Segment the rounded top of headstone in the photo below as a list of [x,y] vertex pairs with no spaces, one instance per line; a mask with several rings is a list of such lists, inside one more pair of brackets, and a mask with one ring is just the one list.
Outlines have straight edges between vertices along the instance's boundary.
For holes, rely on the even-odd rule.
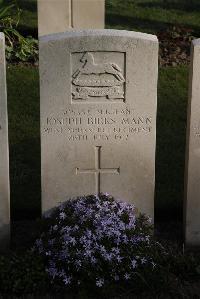
[[158,42],[157,36],[150,34],[143,33],[139,32],[122,30],[106,29],[90,29],[88,30],[72,30],[60,33],[58,33],[47,35],[40,37],[40,41],[47,42],[53,40],[58,40],[66,38],[78,38],[86,36],[93,37],[91,36],[101,37],[99,36],[122,37],[126,37],[144,40],[148,40],[154,42]]

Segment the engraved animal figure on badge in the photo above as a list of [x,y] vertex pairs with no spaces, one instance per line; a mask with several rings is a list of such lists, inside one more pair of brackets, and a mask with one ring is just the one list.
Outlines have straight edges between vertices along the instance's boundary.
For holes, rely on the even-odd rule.
[[115,76],[120,82],[125,82],[125,80],[122,74],[122,71],[118,65],[114,63],[107,63],[99,64],[95,64],[94,58],[93,54],[88,52],[84,54],[80,61],[84,63],[73,75],[73,78],[76,78],[80,73],[88,75],[93,74],[111,74]]

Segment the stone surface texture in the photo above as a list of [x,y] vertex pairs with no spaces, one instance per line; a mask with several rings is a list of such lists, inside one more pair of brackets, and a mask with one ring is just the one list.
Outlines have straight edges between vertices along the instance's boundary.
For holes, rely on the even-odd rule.
[[185,239],[186,245],[191,246],[200,246],[200,39],[192,41],[191,54],[190,84],[189,97],[187,131],[186,161],[185,182],[185,204],[184,208],[185,224]]
[[105,21],[105,0],[38,0],[38,24],[39,36],[56,33],[63,32],[70,29],[103,29]]
[[38,0],[38,26],[39,36],[52,33],[63,32],[70,28],[71,28],[71,0]]
[[102,29],[104,28],[105,20],[105,0],[72,0],[72,28],[77,29]]
[[9,209],[10,205],[9,200],[10,193],[9,188],[9,164],[8,141],[8,131],[7,108],[7,101],[6,82],[6,78],[5,55],[5,41],[3,33],[0,33],[0,249],[6,248],[8,246],[9,238],[9,232],[10,214]]
[[148,214],[153,218],[154,210],[155,149],[156,137],[156,121],[158,54],[158,42],[156,36],[133,32],[114,30],[86,30],[82,31],[70,31],[65,33],[46,36],[40,39],[40,69],[41,91],[41,135],[42,157],[42,211],[47,211],[68,198],[81,195],[94,194],[101,192],[111,194],[117,198],[129,202],[134,203],[139,210]]

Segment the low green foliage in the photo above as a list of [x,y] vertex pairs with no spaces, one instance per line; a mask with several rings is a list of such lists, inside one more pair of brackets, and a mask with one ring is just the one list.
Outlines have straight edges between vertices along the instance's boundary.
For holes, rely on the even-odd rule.
[[39,292],[46,291],[48,285],[48,281],[43,262],[40,258],[34,255],[30,252],[26,252],[25,254],[21,255],[17,255],[13,254],[10,256],[0,256],[0,295],[6,294],[7,295],[17,295],[37,293],[39,288]]
[[[11,30],[12,37],[10,34],[9,36],[9,40],[6,47],[6,57],[8,61],[13,62],[17,61],[28,62],[36,62],[38,59],[39,52],[38,51],[38,41],[30,36],[29,36],[25,38],[21,35],[15,30]],[[8,39],[8,36],[5,37]]]
[[18,24],[20,20],[21,11],[18,7],[14,1],[12,4],[6,5],[0,2],[0,28],[3,33],[4,31],[6,42],[6,57],[8,61],[13,61],[34,62],[38,60],[38,41],[30,36],[26,37],[22,36],[17,29]]

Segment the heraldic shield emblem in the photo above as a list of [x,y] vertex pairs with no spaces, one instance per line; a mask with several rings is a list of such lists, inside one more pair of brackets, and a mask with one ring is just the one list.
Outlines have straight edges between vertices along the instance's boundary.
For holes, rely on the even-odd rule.
[[[125,96],[125,86],[124,65],[125,55],[124,53],[106,52],[86,52],[84,53],[73,53],[75,54],[73,58],[74,66],[72,77],[72,101],[77,101],[81,102],[84,101],[94,102],[111,101],[124,102]],[[116,59],[118,63],[109,61],[115,61]]]

